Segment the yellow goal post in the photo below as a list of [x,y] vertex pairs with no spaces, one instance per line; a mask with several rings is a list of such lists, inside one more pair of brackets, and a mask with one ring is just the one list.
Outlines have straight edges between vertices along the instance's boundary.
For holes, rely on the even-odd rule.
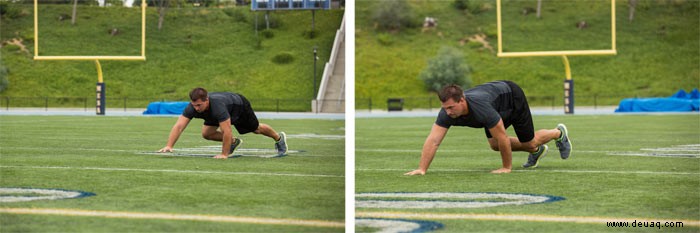
[[146,11],[147,5],[146,0],[141,1],[141,44],[140,55],[136,56],[106,56],[102,55],[90,56],[45,56],[39,55],[39,29],[38,25],[39,21],[38,0],[34,0],[34,53],[33,60],[90,60],[95,62],[98,76],[98,81],[96,87],[96,115],[105,115],[105,85],[103,80],[102,69],[99,60],[125,60],[146,61]]
[[550,51],[535,51],[513,52],[503,52],[502,16],[502,7],[501,0],[496,0],[497,4],[497,34],[498,46],[497,57],[529,57],[552,56],[561,56],[565,67],[564,94],[564,109],[566,114],[574,114],[574,91],[569,62],[567,56],[580,56],[603,55],[617,55],[616,42],[616,13],[615,15],[616,4],[616,0],[610,0],[611,16],[611,49],[595,50],[572,50]]

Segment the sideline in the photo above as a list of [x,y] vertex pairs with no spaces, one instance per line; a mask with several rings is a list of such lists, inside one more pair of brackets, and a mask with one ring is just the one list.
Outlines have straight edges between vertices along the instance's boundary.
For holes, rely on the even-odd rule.
[[459,220],[484,220],[507,221],[547,222],[585,223],[592,224],[605,224],[609,222],[631,222],[635,221],[640,222],[681,222],[690,226],[700,227],[700,221],[684,219],[683,220],[675,219],[647,219],[625,218],[594,216],[569,216],[547,215],[527,215],[505,214],[459,214],[437,213],[418,213],[396,212],[373,212],[357,211],[355,217],[374,218],[395,218],[404,219]]
[[[87,111],[85,109],[67,108],[11,108],[7,110],[1,107],[0,112],[0,116],[6,115],[11,116],[21,116],[25,115],[36,116],[85,116],[100,117],[95,114],[94,108]],[[261,119],[316,119],[337,120],[341,120],[345,119],[345,113],[324,113],[302,112],[256,112],[256,116]],[[177,117],[180,115],[146,115],[142,114],[145,109],[127,109],[126,111],[122,108],[109,108],[105,110],[106,116],[126,116],[149,117]]]
[[69,209],[13,208],[0,208],[0,213],[19,214],[44,215],[72,216],[95,217],[133,219],[149,219],[172,220],[182,220],[201,221],[218,222],[241,223],[279,225],[293,225],[300,226],[323,227],[344,228],[344,222],[339,222],[320,220],[308,220],[296,219],[274,218],[246,217],[238,216],[206,215],[181,214],[163,213],[128,212],[114,211],[85,210]]
[[[512,172],[529,173],[590,173],[613,174],[637,174],[660,175],[700,175],[700,173],[694,172],[676,172],[654,171],[612,171],[590,170],[548,170],[544,169],[532,170],[525,170],[513,169]],[[449,172],[472,172],[487,173],[492,170],[466,169],[441,169],[430,169],[430,171]],[[389,168],[383,169],[357,168],[356,167],[356,171],[387,171],[406,172],[411,170],[415,168],[395,169]]]

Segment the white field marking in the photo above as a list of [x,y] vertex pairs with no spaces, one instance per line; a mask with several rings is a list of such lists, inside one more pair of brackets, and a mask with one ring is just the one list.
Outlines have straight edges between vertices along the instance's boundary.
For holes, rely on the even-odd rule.
[[184,214],[162,213],[129,212],[113,211],[85,210],[68,209],[14,208],[0,208],[0,213],[21,214],[44,215],[72,216],[93,217],[115,218],[134,219],[149,219],[172,220],[206,221],[211,222],[221,222],[238,223],[255,224],[278,225],[293,225],[300,226],[323,227],[344,228],[344,222],[339,222],[320,220],[310,220],[296,219],[274,218],[246,217],[238,216],[206,215]]
[[327,135],[309,134],[290,134],[286,136],[289,138],[308,139],[317,139],[336,140],[340,140],[345,138],[345,136],[343,135]]
[[[699,175],[700,173],[696,172],[674,172],[652,171],[606,171],[584,170],[548,170],[540,169],[538,170],[513,170],[512,172],[527,172],[550,173],[593,173],[616,174],[639,174],[662,175]],[[430,171],[447,172],[488,172],[491,170],[465,169],[430,169]],[[362,171],[401,171],[406,172],[411,170],[413,168],[401,169],[368,169],[358,168],[355,170]]]
[[[393,153],[398,152],[407,153],[420,153],[423,151],[420,149],[361,149],[359,148],[354,151],[359,152],[372,152]],[[466,149],[462,150],[456,149],[439,149],[439,152],[461,153],[466,152],[493,152],[493,150],[487,149]]]
[[[92,148],[80,148],[73,147],[69,148],[60,148],[61,152],[66,150],[71,151],[71,150],[78,151],[101,151],[122,152],[138,152],[135,150],[128,150],[112,149]],[[24,150],[55,150],[58,148],[52,147],[54,148],[48,147],[3,147],[3,149]]]
[[532,214],[525,214],[521,215],[511,214],[456,214],[434,213],[416,213],[394,212],[371,212],[359,211],[354,214],[358,217],[369,218],[390,218],[417,219],[466,220],[484,220],[507,221],[545,222],[559,222],[582,223],[598,223],[603,224],[607,222],[630,222],[635,221],[640,222],[681,222],[690,226],[700,227],[700,221],[684,219],[654,219],[632,218],[599,217],[579,216],[540,215]]
[[380,228],[376,233],[387,233],[408,232],[412,232],[421,228],[420,224],[413,222],[400,220],[378,219],[355,219],[355,226],[363,227]]
[[[419,153],[423,152],[419,149],[356,149],[356,152],[367,152],[388,153]],[[454,153],[477,152],[495,152],[488,149],[466,149],[462,150],[454,149],[439,149],[438,153],[439,152]],[[575,150],[576,153],[599,153],[603,154],[622,153],[619,151],[593,151]],[[526,155],[526,153],[513,153],[516,154]]]
[[546,222],[588,223],[600,224],[604,224],[608,222],[631,222],[635,221],[640,222],[681,222],[685,225],[700,227],[700,221],[684,219],[654,219],[632,218],[624,218],[593,216],[569,216],[547,215],[527,215],[505,214],[458,214],[436,213],[418,213],[396,212],[375,212],[357,211],[355,217],[378,218],[390,218],[413,219],[449,220],[485,220],[508,221]]
[[123,168],[112,168],[90,167],[70,167],[48,166],[10,166],[0,165],[0,168],[7,168],[30,169],[59,169],[82,170],[112,171],[126,171],[149,172],[179,173],[204,174],[211,174],[234,175],[254,175],[277,176],[304,177],[312,177],[335,178],[343,178],[343,175],[334,175],[312,174],[281,173],[272,173],[250,172],[233,172],[211,171],[180,170],[158,169],[145,169]]
[[[108,149],[92,148],[61,148],[61,151],[87,151],[110,152],[127,152],[139,154],[147,154],[166,155],[179,156],[169,153],[160,153],[154,150],[149,152],[146,151],[130,150]],[[221,146],[213,146],[218,149],[211,149],[205,147],[212,147],[211,146],[201,147],[206,149],[204,150],[192,148],[175,148],[174,151],[179,151],[218,152],[221,150]],[[270,156],[277,156],[276,154],[276,150],[272,149],[250,149],[242,148],[235,151],[254,153],[265,153],[263,152],[275,153],[275,155]],[[54,150],[57,148],[41,147],[3,147],[3,149],[24,150]],[[303,157],[343,157],[346,155],[321,155],[307,154]],[[288,153],[301,153],[301,151],[297,150],[288,150]],[[208,156],[212,157],[216,154],[208,155],[202,154],[198,154],[194,156]],[[53,154],[56,155],[66,155],[64,154]]]
[[656,153],[652,152],[646,153],[622,152],[624,153],[610,153],[607,155],[626,156],[633,156],[650,157],[654,157],[673,158],[700,158],[700,154],[689,154],[669,153]]
[[[360,200],[356,200],[356,208],[388,208],[411,209],[448,208],[481,208],[508,205],[520,205],[542,203],[562,200],[562,198],[550,196],[529,194],[501,193],[446,193],[434,192],[432,193],[359,193],[354,196]],[[402,200],[402,198],[421,198],[430,200]],[[488,201],[494,199],[506,199],[502,201]],[[454,199],[445,201],[440,199]],[[390,197],[392,200],[385,199]],[[369,198],[364,201],[363,198]]]
[[[195,148],[184,148],[176,149],[176,151],[199,152],[212,152],[216,153],[221,152],[222,147],[221,145],[218,145],[214,146],[203,146]],[[241,148],[236,150],[236,152],[244,152],[247,154],[266,154],[264,155],[275,154],[276,156],[277,150],[275,149],[271,149],[251,148]],[[288,153],[299,153],[302,151],[298,150],[288,150]]]
[[76,198],[84,196],[85,194],[81,192],[64,190],[48,189],[24,188],[0,188],[0,202],[22,202],[40,200],[56,200],[61,199]]
[[700,144],[690,144],[688,145],[677,145],[669,147],[657,148],[642,148],[640,152],[629,151],[625,152],[609,152],[608,155],[638,156],[653,157],[676,158],[700,158]]
[[[176,149],[172,152],[165,152],[165,153],[149,151],[150,152],[137,152],[137,154],[158,155],[169,156],[192,157],[213,157],[221,151],[221,146],[203,146],[195,148],[186,148]],[[280,157],[275,149],[242,148],[236,150],[234,157],[239,157],[241,156],[248,157],[275,158]],[[285,156],[302,152],[298,150],[288,150]]]
[[683,152],[699,152],[700,155],[700,148],[643,148],[639,150],[646,151],[655,151],[674,152],[678,151]]

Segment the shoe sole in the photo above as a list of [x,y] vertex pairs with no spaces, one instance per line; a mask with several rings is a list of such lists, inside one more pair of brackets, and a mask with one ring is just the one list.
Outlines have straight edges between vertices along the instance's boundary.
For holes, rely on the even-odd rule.
[[288,149],[288,145],[286,139],[286,133],[282,132],[279,134],[283,135],[280,137],[284,140],[281,141],[283,141],[285,146],[285,150],[282,154],[278,153],[278,157],[282,157],[287,155],[287,152],[289,148]]
[[568,139],[568,130],[564,124],[558,124],[557,128],[561,127],[563,129],[564,133],[566,136],[569,143],[569,156],[566,158],[561,157],[563,158],[561,159],[567,159],[571,157],[571,151],[573,150],[573,146],[571,141],[569,137]]
[[541,155],[540,156],[537,160],[535,164],[535,165],[528,167],[524,167],[529,169],[536,168],[537,168],[539,164],[540,161],[547,155],[548,151],[548,148],[545,144],[545,150],[543,154]]
[[233,155],[233,154],[235,151],[237,149],[242,145],[243,141],[242,139],[238,138],[236,139],[239,141],[238,145],[234,148],[230,152],[228,157],[231,158],[236,157],[240,157],[238,156]]

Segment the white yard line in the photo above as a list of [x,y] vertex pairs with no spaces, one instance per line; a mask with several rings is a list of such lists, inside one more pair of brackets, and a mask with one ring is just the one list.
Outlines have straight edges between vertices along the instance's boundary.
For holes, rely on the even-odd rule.
[[345,223],[341,222],[319,220],[287,219],[283,218],[271,218],[249,217],[233,216],[211,215],[178,214],[166,213],[156,213],[134,212],[111,211],[89,210],[65,209],[45,209],[23,208],[0,208],[0,213],[21,214],[44,215],[73,216],[96,217],[134,219],[150,219],[173,220],[184,220],[197,221],[220,222],[241,223],[252,224],[285,225],[343,228]]
[[[526,173],[530,172],[541,173],[590,173],[613,174],[639,174],[662,175],[699,175],[700,173],[696,172],[675,172],[653,171],[611,171],[589,170],[551,170],[539,169],[537,170],[513,170],[513,172],[522,172]],[[430,171],[437,172],[488,172],[491,170],[465,169],[430,169]],[[357,171],[385,171],[408,172],[413,168],[397,169],[368,169],[358,168]]]
[[631,222],[635,221],[640,222],[681,222],[685,225],[691,226],[700,227],[700,221],[684,219],[683,220],[675,219],[654,219],[632,218],[623,218],[595,216],[568,216],[546,215],[528,215],[506,214],[460,214],[438,213],[417,213],[395,212],[371,212],[357,211],[355,217],[376,218],[389,218],[412,219],[450,220],[486,220],[509,221],[545,222],[589,223],[602,224],[609,222]]
[[147,169],[125,168],[115,168],[93,167],[73,167],[51,166],[10,166],[0,165],[0,168],[30,169],[55,169],[78,170],[85,170],[108,171],[125,171],[148,172],[180,173],[203,174],[212,174],[235,175],[253,175],[276,176],[306,177],[340,178],[345,177],[342,175],[334,175],[312,174],[283,173],[273,173],[251,172],[234,172],[212,171],[205,171],[183,170],[161,169]]

